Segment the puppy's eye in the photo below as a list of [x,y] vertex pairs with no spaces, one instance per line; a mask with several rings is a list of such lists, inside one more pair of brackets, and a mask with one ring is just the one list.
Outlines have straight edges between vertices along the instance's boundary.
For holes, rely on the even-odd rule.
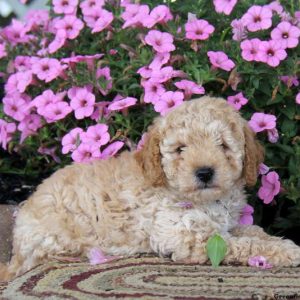
[[176,148],[176,153],[181,154],[186,146],[184,145],[182,145]]

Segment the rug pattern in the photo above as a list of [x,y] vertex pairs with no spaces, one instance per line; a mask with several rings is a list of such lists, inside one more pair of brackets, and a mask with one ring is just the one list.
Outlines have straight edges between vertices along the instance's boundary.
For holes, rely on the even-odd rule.
[[288,268],[265,270],[256,269],[248,267],[224,266],[217,268],[192,264],[181,264],[172,262],[168,260],[155,257],[131,257],[96,266],[91,266],[87,263],[65,263],[53,262],[38,267],[12,281],[0,294],[1,300],[68,299],[76,300],[81,299],[87,300],[102,299],[174,299],[179,300],[202,299],[276,299],[276,296],[294,296],[294,299],[300,299],[300,268]]

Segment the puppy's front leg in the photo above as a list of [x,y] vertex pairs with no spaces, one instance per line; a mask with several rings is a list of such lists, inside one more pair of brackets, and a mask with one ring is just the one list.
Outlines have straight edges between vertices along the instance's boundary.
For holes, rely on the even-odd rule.
[[273,266],[296,266],[300,265],[300,248],[290,240],[284,240],[278,237],[268,235],[259,226],[243,226],[235,228],[232,232],[233,236],[226,239],[228,247],[228,252],[225,258],[224,262],[228,264],[238,262],[238,263],[247,264],[249,257],[258,256],[264,256]]

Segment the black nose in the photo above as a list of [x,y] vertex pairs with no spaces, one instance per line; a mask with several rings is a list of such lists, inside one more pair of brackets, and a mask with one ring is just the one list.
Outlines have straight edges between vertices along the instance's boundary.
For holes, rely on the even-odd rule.
[[205,183],[208,183],[213,178],[214,174],[214,169],[213,169],[209,167],[204,167],[196,170],[195,174],[197,178],[201,181]]

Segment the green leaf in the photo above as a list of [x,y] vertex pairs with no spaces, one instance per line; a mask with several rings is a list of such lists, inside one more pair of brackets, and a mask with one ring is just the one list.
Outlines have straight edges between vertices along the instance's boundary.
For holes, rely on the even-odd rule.
[[221,263],[225,256],[227,251],[227,246],[225,241],[224,240],[220,235],[216,234],[215,235],[209,238],[207,242],[206,247],[207,254],[211,262],[213,267],[216,267]]

